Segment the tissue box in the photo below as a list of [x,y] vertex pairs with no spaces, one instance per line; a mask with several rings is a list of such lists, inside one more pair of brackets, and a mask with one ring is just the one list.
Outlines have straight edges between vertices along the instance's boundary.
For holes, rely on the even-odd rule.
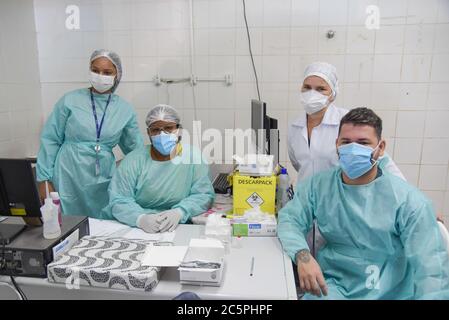
[[275,215],[275,211],[276,177],[275,175],[269,176],[258,177],[244,176],[237,173],[233,175],[233,213],[236,215],[242,215],[246,210],[258,207],[264,212]]
[[275,218],[266,220],[260,222],[240,221],[238,219],[232,223],[233,231],[233,236],[276,236],[277,232],[277,223]]
[[159,268],[142,266],[140,260],[150,242],[146,240],[132,240],[121,238],[114,238],[87,236],[78,241],[69,251],[61,255],[52,263],[48,265],[48,279],[50,282],[65,283],[67,288],[74,288],[79,285],[145,292],[151,291],[158,284],[158,276]]
[[238,157],[239,156],[234,156],[234,158],[238,164],[238,170],[241,174],[253,176],[271,176],[273,173],[274,155],[254,154],[246,154],[243,159]]

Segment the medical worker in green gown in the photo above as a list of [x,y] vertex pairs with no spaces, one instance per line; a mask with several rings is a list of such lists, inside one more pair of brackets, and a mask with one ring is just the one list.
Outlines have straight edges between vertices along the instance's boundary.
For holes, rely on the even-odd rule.
[[209,168],[200,151],[188,144],[181,143],[181,125],[179,115],[175,109],[167,105],[156,105],[148,114],[146,119],[147,131],[152,144],[135,150],[126,156],[112,179],[109,189],[110,204],[104,211],[106,216],[131,226],[136,226],[149,233],[173,231],[179,223],[187,223],[190,218],[205,212],[210,208],[214,200],[215,195],[213,187],[209,177]]
[[103,50],[95,50],[91,56],[90,61],[90,79],[91,87],[74,90],[64,95],[56,104],[41,133],[41,143],[37,161],[37,178],[41,197],[45,197],[45,181],[47,181],[50,189],[59,192],[63,213],[67,215],[83,215],[97,218],[101,218],[101,211],[108,203],[108,195],[107,190],[116,166],[116,162],[112,150],[117,144],[125,154],[143,145],[143,140],[139,130],[136,115],[131,105],[114,93],[120,81],[122,74],[122,68],[119,56],[114,52]]
[[[297,263],[300,286],[305,292],[304,299],[449,299],[449,257],[435,217],[431,202],[420,191],[403,180],[380,168],[377,161],[385,151],[385,141],[381,138],[382,120],[368,108],[355,108],[342,118],[336,144],[339,158],[339,167],[311,176],[299,184],[293,199],[279,213],[278,235],[285,251]],[[326,245],[318,252],[316,260],[311,255],[305,237],[315,219],[322,237],[326,240]]]

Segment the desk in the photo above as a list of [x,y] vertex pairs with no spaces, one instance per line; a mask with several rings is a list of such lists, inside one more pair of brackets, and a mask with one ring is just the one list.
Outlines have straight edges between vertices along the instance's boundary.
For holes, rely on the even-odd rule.
[[[225,270],[221,287],[214,287],[187,285],[180,285],[179,280],[179,275],[176,268],[166,268],[161,273],[161,280],[152,292],[147,293],[82,286],[78,289],[68,290],[64,284],[51,283],[44,279],[17,277],[16,281],[29,299],[113,299],[171,299],[183,291],[195,292],[203,299],[296,299],[297,296],[291,260],[283,251],[278,238],[274,237],[250,237],[241,239],[242,248],[231,248],[230,254],[226,255]],[[204,226],[198,225],[179,225],[176,231],[175,245],[187,245],[191,238],[200,238],[204,233]],[[15,299],[16,295],[10,288],[0,285],[0,299]],[[251,265],[251,259],[254,255],[254,276],[249,276]],[[10,283],[9,277],[0,276],[0,281]]]

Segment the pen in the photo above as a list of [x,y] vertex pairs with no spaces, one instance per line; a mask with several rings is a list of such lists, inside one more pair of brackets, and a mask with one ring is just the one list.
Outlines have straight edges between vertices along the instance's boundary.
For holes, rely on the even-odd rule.
[[251,265],[250,272],[250,276],[253,276],[254,266],[254,262],[255,258],[253,257],[252,256]]

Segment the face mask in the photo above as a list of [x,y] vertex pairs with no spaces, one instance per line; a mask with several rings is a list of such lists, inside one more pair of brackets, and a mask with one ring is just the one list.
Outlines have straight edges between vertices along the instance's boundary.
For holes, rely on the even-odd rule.
[[356,179],[360,177],[369,171],[377,162],[372,159],[373,155],[375,151],[379,145],[374,148],[356,143],[351,143],[338,147],[339,160],[341,168],[350,179]]
[[178,141],[178,135],[174,133],[172,133],[168,134],[162,131],[159,135],[153,136],[151,138],[152,144],[160,154],[166,156],[170,155],[172,151],[175,147]]
[[100,75],[100,74],[94,72],[90,72],[90,82],[96,91],[103,93],[109,90],[113,87],[115,79],[115,76]]
[[329,97],[318,92],[316,90],[310,89],[310,90],[303,92],[300,93],[300,98],[305,110],[307,114],[313,114],[320,111],[327,106]]

